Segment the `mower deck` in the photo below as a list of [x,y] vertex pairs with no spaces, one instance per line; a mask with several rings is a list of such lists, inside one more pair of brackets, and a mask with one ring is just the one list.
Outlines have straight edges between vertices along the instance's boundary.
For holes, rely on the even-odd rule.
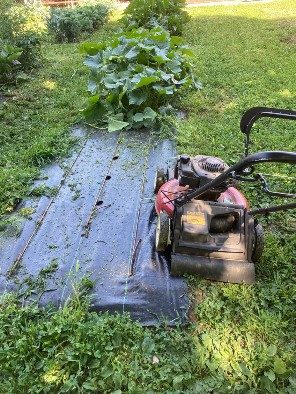
[[166,167],[168,160],[175,155],[174,144],[169,141],[156,142],[149,132],[138,132],[132,133],[97,133],[83,142],[79,152],[66,161],[66,169],[56,164],[45,169],[43,175],[48,179],[37,181],[35,187],[41,184],[58,189],[54,197],[33,198],[24,202],[21,207],[34,208],[31,219],[18,222],[18,232],[4,230],[0,235],[0,259],[1,263],[0,292],[17,290],[24,301],[39,299],[41,305],[52,303],[58,307],[67,300],[81,277],[88,277],[95,283],[92,292],[92,306],[95,311],[130,312],[131,316],[145,325],[153,325],[165,320],[170,325],[185,322],[189,303],[186,284],[183,279],[170,277],[167,258],[155,252],[154,243],[156,220],[154,205],[153,185],[156,168],[160,166]]
[[255,264],[244,261],[237,261],[197,256],[176,253],[171,256],[171,275],[179,276],[185,273],[194,275],[197,274],[202,277],[211,280],[232,283],[243,283],[250,284],[254,283],[255,273]]

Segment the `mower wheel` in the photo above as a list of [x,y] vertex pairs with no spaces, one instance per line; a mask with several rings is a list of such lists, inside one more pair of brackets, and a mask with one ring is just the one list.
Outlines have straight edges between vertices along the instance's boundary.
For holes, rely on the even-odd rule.
[[264,232],[263,228],[261,224],[257,223],[255,226],[255,236],[253,249],[252,258],[252,262],[255,263],[259,261],[262,255],[264,247]]
[[156,251],[158,252],[164,252],[169,242],[170,228],[170,220],[167,214],[163,212],[160,212],[158,216],[157,222],[156,233]]
[[166,172],[162,169],[157,169],[156,171],[154,183],[154,193],[157,194],[160,188],[166,181]]

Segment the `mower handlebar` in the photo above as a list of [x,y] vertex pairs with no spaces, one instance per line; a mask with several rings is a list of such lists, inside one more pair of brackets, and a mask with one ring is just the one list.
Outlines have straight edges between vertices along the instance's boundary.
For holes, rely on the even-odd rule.
[[236,164],[228,169],[238,174],[242,173],[245,169],[255,164],[266,162],[286,163],[291,164],[296,164],[296,152],[280,151],[263,151],[250,155],[246,157]]
[[253,154],[246,157],[237,163],[230,167],[224,172],[216,178],[199,188],[190,192],[180,199],[175,201],[178,206],[182,206],[192,199],[198,197],[203,194],[212,189],[216,188],[229,178],[235,177],[233,176],[237,174],[239,175],[243,173],[244,170],[255,164],[267,162],[284,163],[292,164],[296,164],[296,152],[278,151],[265,151]]
[[279,118],[281,119],[296,120],[296,111],[275,108],[263,107],[253,107],[246,111],[243,115],[240,122],[240,127],[241,131],[245,134],[245,156],[249,156],[250,135],[251,129],[253,125],[256,120],[262,117]]
[[275,108],[263,107],[252,107],[244,113],[241,119],[240,124],[240,129],[244,134],[249,135],[252,127],[255,121],[262,117],[279,118],[281,119],[296,120],[296,111]]

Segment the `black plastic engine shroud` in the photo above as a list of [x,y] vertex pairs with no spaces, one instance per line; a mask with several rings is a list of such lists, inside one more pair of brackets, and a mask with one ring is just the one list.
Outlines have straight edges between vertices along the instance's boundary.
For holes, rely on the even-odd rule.
[[[230,167],[221,159],[216,157],[200,155],[194,157],[190,157],[186,155],[181,155],[178,160],[176,165],[175,176],[179,180],[179,184],[183,186],[188,185],[190,189],[194,189],[201,187],[205,185],[219,176],[222,172],[226,171]],[[205,194],[201,199],[215,201],[222,192],[226,190],[227,186],[224,181],[219,187],[213,189]]]
[[[172,250],[171,273],[176,276],[184,273],[201,274],[208,279],[220,281],[241,283],[243,277],[243,282],[248,283],[253,283],[255,279],[255,272],[254,265],[251,261],[255,235],[254,232],[254,220],[243,207],[239,206],[215,202],[207,202],[200,200],[192,200],[183,206],[176,209],[173,226],[174,230]],[[222,223],[225,224],[223,229]]]

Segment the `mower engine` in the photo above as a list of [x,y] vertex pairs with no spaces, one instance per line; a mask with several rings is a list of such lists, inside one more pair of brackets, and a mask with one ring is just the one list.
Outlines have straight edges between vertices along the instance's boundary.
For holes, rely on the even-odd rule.
[[[179,185],[188,186],[193,189],[203,186],[209,182],[214,179],[227,169],[229,168],[225,162],[219,158],[207,156],[200,156],[190,157],[186,155],[181,155],[177,162],[176,169],[176,177],[179,181]],[[208,193],[203,195],[202,198],[204,200],[208,200],[215,201],[219,196],[222,192],[226,190],[226,185],[219,185],[219,189],[218,187],[217,190],[209,190]]]
[[241,129],[245,136],[245,158],[230,167],[220,158],[200,155],[193,157],[186,155],[179,156],[173,168],[165,170],[158,170],[155,179],[155,191],[156,195],[155,208],[158,215],[156,234],[156,251],[161,252],[169,252],[171,256],[171,274],[177,276],[186,273],[198,275],[212,280],[235,283],[253,283],[255,279],[255,264],[260,258],[263,250],[264,236],[262,227],[256,219],[256,215],[296,208],[296,203],[261,208],[250,211],[248,202],[244,195],[238,190],[237,183],[243,181],[260,183],[263,187],[263,191],[269,195],[287,198],[296,198],[295,194],[270,191],[263,175],[254,173],[254,164],[269,162],[296,164],[296,152],[267,151],[249,155],[249,136],[252,125],[259,118],[263,116],[296,120],[296,111],[260,107],[256,107],[246,111],[241,120]]

